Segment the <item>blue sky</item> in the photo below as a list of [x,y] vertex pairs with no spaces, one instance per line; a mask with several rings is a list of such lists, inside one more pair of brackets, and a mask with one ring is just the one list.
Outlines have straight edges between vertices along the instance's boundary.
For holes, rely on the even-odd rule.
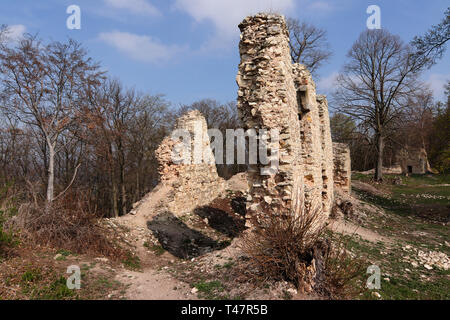
[[[225,103],[236,99],[237,89],[235,81],[239,59],[238,45],[239,37],[238,23],[246,16],[261,11],[279,11],[285,15],[312,23],[326,30],[333,54],[331,60],[322,67],[316,80],[318,92],[328,94],[332,92],[334,78],[344,64],[347,52],[360,33],[366,28],[366,10],[369,5],[378,5],[381,9],[381,26],[399,36],[408,43],[414,36],[424,34],[431,26],[441,22],[449,0],[392,0],[388,1],[342,0],[325,0],[321,1],[303,0],[38,0],[0,0],[0,23],[12,26],[13,37],[18,38],[23,32],[36,33],[45,40],[64,40],[70,37],[82,42],[93,58],[101,63],[111,76],[118,78],[126,85],[151,94],[164,94],[173,105],[186,104],[205,98],[213,98]],[[450,77],[450,48],[440,63],[424,74],[422,79],[430,85],[438,99],[443,99],[443,86]],[[68,30],[65,22],[69,16],[66,12],[67,7],[74,4],[81,8],[81,30]]]

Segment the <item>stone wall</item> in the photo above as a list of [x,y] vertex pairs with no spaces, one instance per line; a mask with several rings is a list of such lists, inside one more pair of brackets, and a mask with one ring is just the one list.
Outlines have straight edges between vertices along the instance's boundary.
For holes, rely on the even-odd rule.
[[268,176],[261,175],[261,165],[251,166],[249,170],[250,195],[248,199],[248,213],[253,214],[268,210],[272,212],[302,215],[303,202],[308,206],[315,206],[322,210],[320,217],[321,222],[325,221],[328,217],[333,199],[333,165],[332,146],[329,122],[328,106],[324,96],[316,96],[315,85],[309,72],[303,65],[292,65],[289,47],[289,37],[284,17],[270,14],[260,14],[246,18],[239,26],[241,33],[240,51],[241,59],[237,78],[238,90],[238,106],[239,115],[246,129],[277,129],[280,133],[280,165],[278,171]]
[[[271,14],[260,14],[246,18],[239,26],[241,33],[240,52],[241,60],[236,80],[239,87],[237,109],[245,129],[255,129],[259,134],[264,130],[278,130],[280,141],[268,140],[268,155],[276,148],[279,165],[275,170],[263,173],[263,169],[268,167],[260,162],[248,167],[249,194],[247,204],[247,212],[249,216],[266,212],[301,216],[305,209],[319,211],[319,221],[321,225],[328,218],[333,200],[333,153],[327,100],[324,95],[316,95],[315,84],[309,71],[302,64],[292,64],[289,48],[289,36],[284,17]],[[204,117],[197,111],[191,111],[177,120],[176,128],[171,136],[165,138],[156,152],[162,183],[171,186],[173,190],[168,200],[168,209],[176,215],[190,211],[198,206],[206,205],[224,191],[224,181],[218,177]],[[173,153],[184,145],[174,136],[180,129],[186,130],[191,138],[189,146],[193,151],[201,149],[202,162],[198,163],[198,152],[187,152],[188,158],[174,160]]]
[[250,188],[250,194],[247,205],[248,215],[264,211],[275,212],[281,214],[301,214],[300,204],[302,199],[303,171],[301,167],[301,140],[296,91],[288,41],[289,36],[283,18],[277,15],[256,15],[245,19],[239,26],[242,33],[239,47],[241,58],[237,79],[238,89],[238,111],[245,129],[277,129],[280,134],[280,145],[279,154],[280,158],[279,169],[271,175],[261,175],[261,165],[250,165],[248,172],[248,177]]
[[[161,183],[171,185],[173,190],[167,205],[167,209],[176,215],[188,212],[199,206],[208,204],[224,191],[224,181],[218,176],[212,151],[210,147],[210,139],[207,133],[207,127],[206,120],[199,111],[195,110],[187,113],[178,119],[173,133],[169,136],[165,138],[156,151],[156,156],[159,163],[159,171]],[[190,138],[190,147],[184,151],[193,151],[182,153],[183,148],[182,139],[175,139],[180,129],[185,130]]]
[[322,192],[323,210],[328,216],[331,210],[334,199],[334,195],[333,160],[333,151],[331,133],[330,124],[330,120],[328,108],[328,102],[325,95],[317,95],[317,100],[319,112],[320,124],[321,132],[322,154],[322,173],[323,187]]
[[352,193],[351,192],[351,166],[350,149],[348,145],[344,143],[333,143],[334,165],[334,185],[342,190],[348,194]]
[[317,208],[321,209],[323,205],[322,196],[322,191],[324,187],[322,173],[323,152],[322,139],[321,123],[315,88],[315,84],[310,73],[303,64],[293,64],[293,70],[295,79],[301,135],[301,153],[304,182],[304,186],[305,204],[307,208]]

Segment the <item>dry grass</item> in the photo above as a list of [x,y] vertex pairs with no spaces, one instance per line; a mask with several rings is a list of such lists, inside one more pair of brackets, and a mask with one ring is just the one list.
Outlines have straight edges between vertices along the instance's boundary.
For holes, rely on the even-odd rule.
[[321,293],[331,299],[349,299],[357,297],[362,292],[365,290],[364,284],[356,283],[358,278],[365,276],[365,267],[367,263],[362,259],[352,257],[347,249],[349,240],[344,240],[344,236],[339,236],[327,234],[326,237],[330,245],[329,249],[324,256],[324,271],[325,275],[321,290]]
[[121,246],[111,240],[108,236],[111,230],[105,230],[101,225],[95,211],[91,207],[87,196],[81,193],[69,194],[62,198],[54,201],[51,206],[39,205],[35,202],[21,205],[18,215],[12,220],[12,224],[22,230],[25,237],[32,241],[41,245],[48,246],[60,249],[65,249],[75,253],[101,255],[115,259],[122,259],[126,257],[126,250],[122,249]]

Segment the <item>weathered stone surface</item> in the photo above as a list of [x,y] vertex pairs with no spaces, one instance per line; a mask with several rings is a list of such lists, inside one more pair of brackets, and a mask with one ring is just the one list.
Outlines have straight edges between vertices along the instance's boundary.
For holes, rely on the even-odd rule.
[[[278,15],[264,14],[247,17],[239,26],[241,33],[240,52],[241,60],[237,77],[237,83],[239,87],[238,98],[238,111],[241,119],[246,129],[277,129],[280,134],[280,147],[279,151],[280,161],[279,169],[271,175],[261,175],[261,165],[250,165],[248,175],[251,195],[247,210],[250,215],[266,211],[275,212],[279,214],[301,214],[301,206],[303,194],[303,171],[301,167],[301,141],[296,90],[289,48],[289,37],[284,18]],[[270,197],[272,201],[266,201],[265,197]]]
[[321,124],[319,114],[319,110],[316,95],[315,84],[310,73],[303,64],[293,64],[294,79],[297,93],[297,101],[299,113],[301,136],[301,152],[304,181],[304,198],[306,208],[317,209],[322,210],[322,193],[323,189],[322,166],[323,148],[322,150]]
[[173,186],[173,192],[166,208],[176,215],[191,211],[196,207],[208,204],[224,191],[224,181],[218,176],[215,164],[213,152],[210,147],[210,139],[207,133],[207,127],[206,120],[199,111],[195,110],[187,113],[177,120],[175,130],[185,130],[189,133],[190,139],[190,152],[185,153],[185,162],[180,163],[174,155],[174,151],[182,147],[182,142],[178,140],[174,140],[171,135],[165,138],[156,151],[156,156],[159,164],[160,182]]
[[334,194],[333,164],[333,152],[331,135],[330,122],[327,98],[323,95],[316,95],[318,105],[320,122],[321,132],[322,152],[322,170],[323,188],[322,192],[323,206],[323,212],[328,216],[331,210]]
[[334,183],[335,187],[340,188],[344,191],[349,194],[351,193],[351,166],[350,149],[348,145],[344,143],[333,143],[334,165]]
[[268,211],[283,214],[302,215],[303,208],[320,211],[319,220],[324,223],[330,212],[333,199],[333,163],[332,146],[327,102],[324,96],[316,96],[315,85],[310,73],[303,65],[298,64],[292,65],[289,49],[289,38],[284,17],[270,14],[260,14],[246,18],[239,26],[241,31],[240,53],[241,57],[237,79],[238,89],[238,109],[240,117],[247,129],[277,129],[280,134],[280,165],[278,171],[268,176],[261,175],[261,165],[250,166],[249,173],[250,195],[248,199],[248,211],[250,215]]

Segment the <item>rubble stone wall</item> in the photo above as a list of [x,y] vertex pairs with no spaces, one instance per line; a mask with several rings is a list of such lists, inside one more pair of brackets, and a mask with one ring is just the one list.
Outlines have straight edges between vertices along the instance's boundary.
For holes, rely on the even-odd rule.
[[237,78],[238,90],[238,106],[239,115],[246,128],[265,129],[278,129],[280,133],[280,163],[279,170],[270,176],[261,175],[260,165],[251,166],[249,170],[250,195],[248,199],[248,213],[253,214],[269,209],[274,212],[302,214],[303,202],[308,206],[316,206],[322,210],[320,220],[324,222],[328,217],[333,199],[333,163],[332,146],[327,102],[324,96],[316,96],[315,85],[309,72],[302,64],[292,64],[289,48],[289,37],[284,16],[270,14],[260,14],[246,18],[239,26],[241,33],[240,51],[241,59]]
[[315,84],[310,73],[303,64],[294,64],[293,69],[296,87],[298,110],[300,122],[301,138],[301,153],[304,182],[304,197],[306,208],[322,210],[322,192],[323,188],[322,167],[322,159],[323,151],[322,147],[321,126],[318,105],[316,95]]
[[[247,199],[247,212],[249,216],[265,212],[302,216],[305,208],[320,211],[320,224],[328,218],[333,200],[333,153],[327,100],[324,95],[316,95],[315,84],[309,71],[302,64],[292,64],[289,46],[289,36],[284,17],[273,14],[259,14],[245,18],[239,26],[241,31],[240,52],[241,60],[236,80],[239,87],[238,94],[238,113],[245,129],[255,129],[261,142],[261,132],[275,130],[279,132],[279,140],[268,140],[268,154],[277,149],[276,156],[279,161],[278,167],[269,172],[261,170],[268,167],[260,162],[254,165],[249,165],[247,174],[249,186],[249,195]],[[194,110],[177,119],[176,127],[171,136],[165,138],[156,153],[162,183],[171,185],[174,190],[168,200],[169,204],[168,208],[175,214],[185,213],[199,206],[206,205],[224,191],[224,181],[218,177],[207,131],[206,121],[199,111]],[[174,161],[173,150],[179,148],[182,144],[174,135],[179,128],[189,131],[191,151],[202,149],[202,163],[196,162],[195,152],[189,153],[187,162]]]
[[333,143],[334,165],[334,185],[342,190],[348,194],[352,193],[351,192],[351,166],[350,149],[348,145],[344,143]]
[[334,199],[334,189],[333,166],[333,151],[331,135],[329,111],[328,110],[328,103],[325,95],[317,95],[317,100],[319,111],[320,125],[321,131],[322,153],[322,175],[323,187],[322,192],[323,210],[328,216],[331,210]]
[[[206,120],[199,111],[195,110],[187,113],[178,119],[174,130],[184,130],[189,133],[190,141],[190,151],[184,154],[180,152],[186,162],[181,162],[174,155],[174,151],[182,147],[182,138],[174,139],[173,134],[165,138],[156,151],[156,156],[159,164],[160,183],[169,184],[173,187],[173,192],[170,196],[170,200],[167,205],[168,210],[176,215],[188,212],[199,206],[208,204],[224,191],[224,180],[218,176],[212,151],[210,145],[210,139],[207,133],[207,127]],[[197,154],[194,150],[198,150]]]
[[261,175],[261,164],[249,166],[248,177],[250,187],[250,195],[247,208],[248,214],[269,210],[281,214],[301,214],[299,205],[302,199],[303,171],[301,167],[301,141],[296,92],[288,42],[289,36],[284,19],[277,15],[259,15],[248,17],[239,25],[241,32],[240,52],[241,60],[237,77],[238,90],[238,111],[245,129],[277,129],[280,135],[279,164],[279,169],[271,175]]

